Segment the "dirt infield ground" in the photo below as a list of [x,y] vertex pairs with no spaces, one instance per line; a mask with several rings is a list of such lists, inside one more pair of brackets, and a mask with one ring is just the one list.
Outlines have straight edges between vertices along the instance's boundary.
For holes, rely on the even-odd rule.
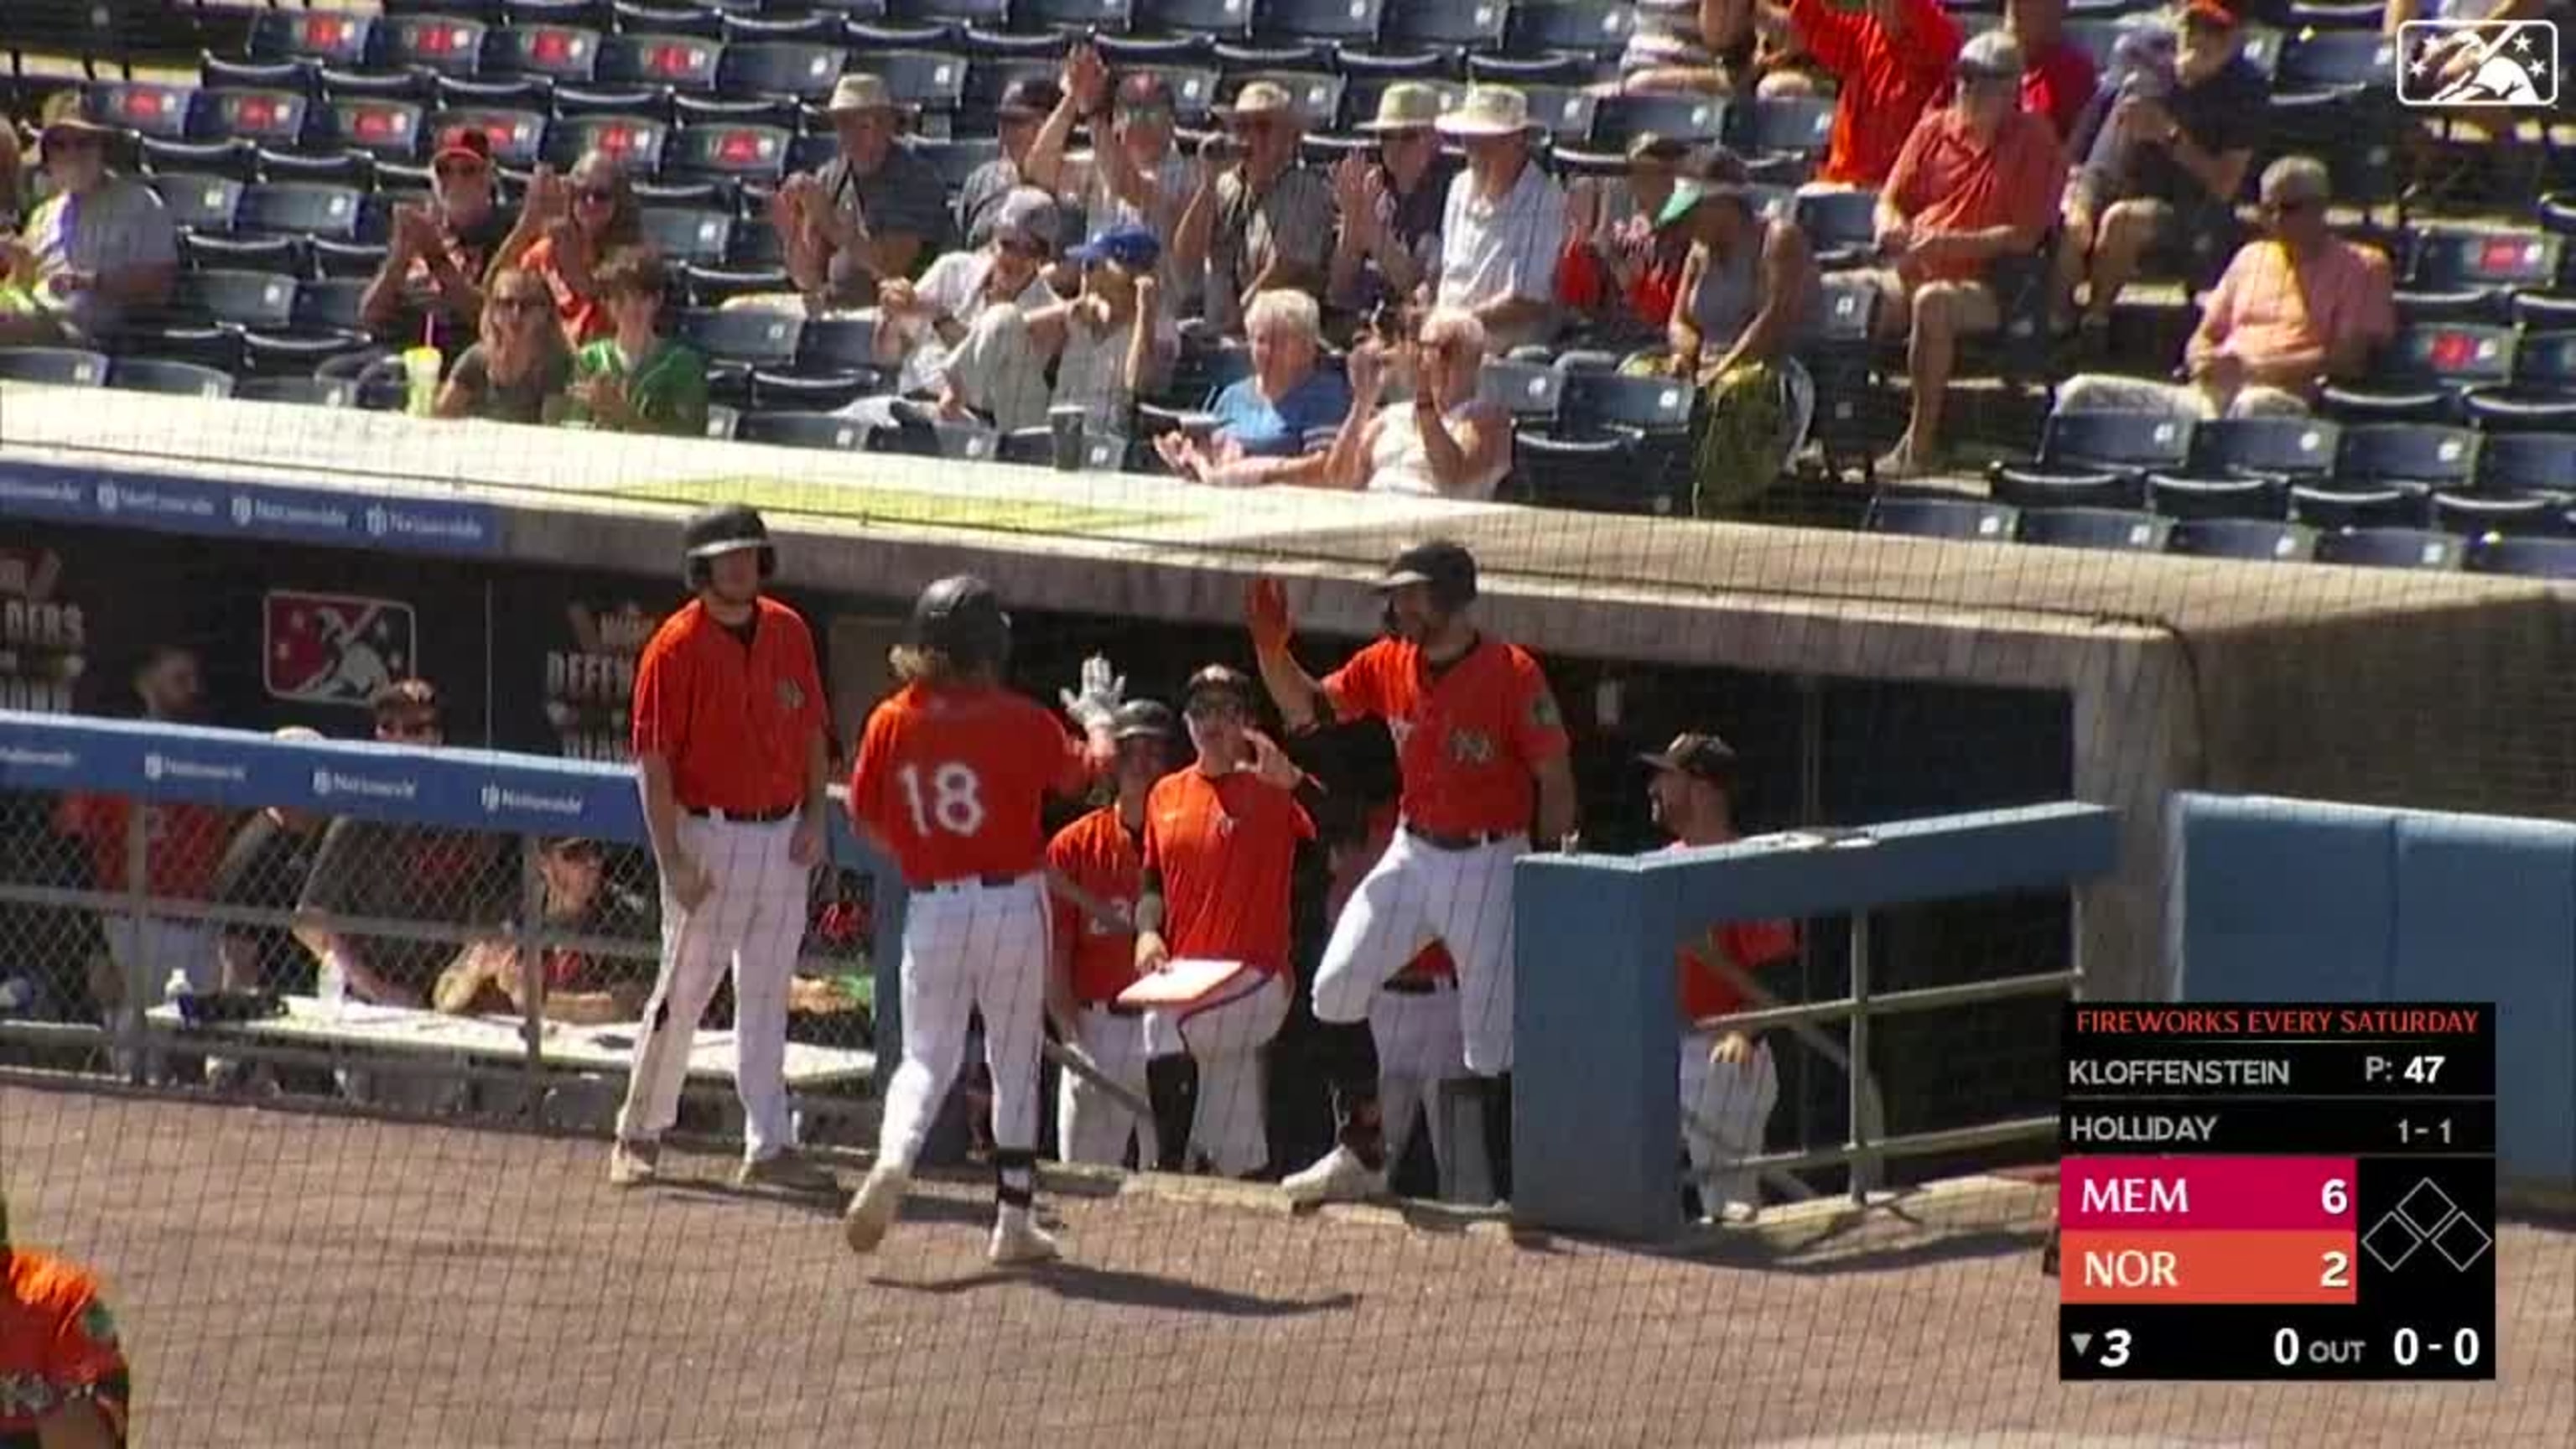
[[[1377,1213],[1310,1217],[1147,1194],[1051,1197],[1075,1262],[1015,1281],[983,1269],[984,1194],[967,1183],[931,1187],[872,1263],[845,1255],[831,1209],[684,1183],[626,1196],[605,1187],[597,1143],[0,1086],[0,1155],[22,1239],[68,1249],[107,1274],[139,1375],[141,1445],[220,1446],[884,1445],[1616,1445],[2161,1443],[2567,1445],[2576,1431],[2576,1235],[2509,1225],[2500,1242],[2502,1381],[2473,1387],[2058,1386],[2052,1354],[2054,1284],[2033,1272],[2031,1200],[1879,1248],[1744,1253],[1716,1262],[1400,1225]],[[671,1165],[712,1185],[727,1164],[690,1158]]]

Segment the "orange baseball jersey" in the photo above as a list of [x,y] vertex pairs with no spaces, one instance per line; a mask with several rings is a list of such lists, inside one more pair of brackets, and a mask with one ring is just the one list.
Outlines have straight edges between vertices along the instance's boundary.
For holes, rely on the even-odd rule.
[[[159,801],[146,804],[144,822],[147,844],[147,887],[153,895],[182,899],[206,899],[230,838],[231,816],[218,807],[183,801]],[[56,811],[56,829],[88,845],[95,889],[121,891],[126,885],[127,840],[132,804],[125,796],[75,794],[64,796]]]
[[[1395,805],[1391,802],[1371,808],[1366,818],[1366,835],[1351,850],[1338,874],[1330,904],[1336,915],[1360,880],[1390,845],[1399,817]],[[1456,965],[1443,943],[1436,939],[1424,946],[1392,979],[1408,981],[1455,980]]]
[[[1142,833],[1128,830],[1114,803],[1084,815],[1060,830],[1047,847],[1047,863],[1098,901],[1120,909],[1131,923],[1142,885],[1144,854]],[[1133,927],[1103,924],[1087,911],[1058,896],[1052,900],[1056,938],[1073,942],[1072,986],[1075,999],[1086,1004],[1109,1002],[1136,979]]]
[[0,1254],[0,1396],[0,1444],[34,1444],[36,1425],[75,1397],[96,1404],[120,1436],[124,1429],[129,1394],[128,1366],[118,1342],[114,1321],[100,1296],[95,1278],[87,1271],[43,1253],[15,1247]]
[[636,756],[660,755],[668,762],[679,802],[693,809],[757,814],[792,807],[804,798],[808,749],[827,726],[826,704],[809,626],[792,608],[763,596],[748,645],[694,600],[659,626],[639,658],[632,708],[631,749]]
[[1212,778],[1193,766],[1163,778],[1149,794],[1144,854],[1146,868],[1160,873],[1166,908],[1164,936],[1171,957],[1240,961],[1268,975],[1286,970],[1291,950],[1290,887],[1297,843],[1315,837],[1314,824],[1292,792],[1264,782],[1247,770]]
[[1362,649],[1321,684],[1337,715],[1345,720],[1372,715],[1385,719],[1399,758],[1402,816],[1419,829],[1446,834],[1523,832],[1529,829],[1536,801],[1532,768],[1569,752],[1569,742],[1553,692],[1533,656],[1514,645],[1483,637],[1468,653],[1444,668],[1434,669],[1411,642],[1384,638]]
[[851,814],[891,850],[908,882],[915,887],[984,876],[1016,877],[1037,871],[1044,857],[1042,813],[1048,794],[1075,794],[1087,786],[1092,771],[1083,745],[1057,717],[1027,698],[1000,688],[934,687],[914,682],[877,706],[866,723],[850,785]]

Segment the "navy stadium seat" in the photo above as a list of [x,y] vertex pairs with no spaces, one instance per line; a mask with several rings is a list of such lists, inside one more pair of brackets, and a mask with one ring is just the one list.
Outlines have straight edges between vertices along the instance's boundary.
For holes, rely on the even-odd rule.
[[231,237],[182,230],[178,240],[182,261],[190,269],[264,271],[293,275],[301,270],[303,250],[298,238],[278,236],[266,237]]
[[662,174],[669,181],[711,180],[729,184],[758,183],[776,184],[785,174],[792,134],[782,128],[746,125],[683,126],[672,133],[664,152]]
[[1912,537],[1985,542],[2006,542],[2015,538],[2019,525],[2018,511],[2008,505],[1970,498],[1881,493],[1871,500],[1864,525],[1866,531]]
[[684,339],[715,361],[759,367],[786,367],[797,355],[802,317],[767,311],[691,309],[680,313],[675,330]]
[[957,461],[986,461],[994,459],[1000,450],[1001,436],[992,428],[979,422],[939,420],[932,423],[933,432],[940,456]]
[[293,327],[300,330],[362,332],[365,328],[362,312],[363,299],[372,282],[368,279],[350,278],[299,281],[296,289],[290,320]]
[[2471,572],[2560,580],[2576,580],[2576,538],[2504,537],[2479,539],[2469,546],[2466,563]]
[[890,0],[887,9],[889,18],[898,22],[935,23],[953,27],[976,24],[997,30],[1007,28],[1010,16],[1010,0]]
[[935,111],[955,111],[963,97],[968,61],[958,53],[928,50],[852,51],[848,69],[881,77],[897,102]]
[[1544,364],[1497,359],[1486,360],[1479,381],[1479,396],[1508,408],[1516,420],[1524,425],[1553,423],[1560,415],[1565,375]]
[[1569,54],[1600,60],[1613,59],[1627,48],[1635,25],[1635,6],[1606,0],[1525,0],[1513,7],[1507,32],[1511,51],[1517,55]]
[[783,43],[832,46],[836,52],[841,44],[846,17],[828,10],[816,9],[802,13],[754,15],[728,10],[719,14],[719,37],[730,51],[745,45]]
[[596,78],[599,84],[611,86],[648,86],[703,93],[716,90],[722,44],[712,39],[688,35],[628,33],[603,38]]
[[1638,440],[1632,435],[1561,437],[1541,428],[1517,428],[1513,448],[1513,471],[1505,487],[1505,496],[1534,506],[1599,510],[1619,507],[1618,480],[1638,471]]
[[489,70],[504,74],[544,76],[559,84],[584,85],[596,79],[602,37],[597,31],[573,25],[514,25],[495,34],[487,47]]
[[70,348],[14,347],[0,349],[0,380],[68,386],[103,386],[110,367],[110,360],[105,354]]
[[2322,394],[2327,409],[2350,422],[2444,422],[2460,413],[2462,396],[2471,388],[2503,386],[2513,379],[2518,336],[2511,328],[2441,321],[2403,327],[2384,350],[2366,381],[2329,384]]
[[297,285],[295,279],[270,272],[242,271],[197,271],[181,276],[170,310],[178,318],[248,328],[285,329],[293,323]]
[[1802,194],[1796,200],[1794,218],[1806,236],[1821,268],[1829,270],[1865,266],[1875,257],[1875,209],[1878,197],[1875,190],[1847,190]]
[[363,211],[363,194],[351,187],[301,183],[261,183],[244,188],[236,215],[236,229],[249,234],[306,235],[344,241],[356,241]]
[[1998,501],[2026,510],[2075,509],[2124,511],[2136,508],[2145,496],[2139,473],[2123,469],[2105,469],[2069,466],[1997,464],[1989,473],[1990,494]]
[[2337,480],[2346,483],[2403,484],[2432,489],[2468,486],[2477,472],[2478,436],[2464,429],[2402,423],[2351,427],[2344,430],[2338,455]]
[[2039,460],[2053,467],[2104,469],[2141,475],[2148,470],[2178,469],[2189,459],[2193,427],[2190,422],[2161,413],[2061,410],[2050,415],[2043,428]]
[[253,20],[247,51],[253,60],[271,61],[305,59],[349,69],[366,64],[371,53],[374,16],[342,11],[271,11],[260,11]]
[[541,109],[550,104],[554,83],[546,76],[513,74],[471,78],[433,74],[431,89],[432,104],[439,109]]
[[2319,562],[2369,567],[2455,571],[2463,567],[2462,539],[2447,533],[2399,528],[2356,528],[2330,531],[2319,537],[2316,558]]
[[611,0],[610,7],[614,28],[621,33],[645,35],[669,35],[712,40],[720,38],[722,31],[722,11],[717,5],[688,3],[684,0]]
[[2294,520],[2321,528],[2413,528],[2424,522],[2429,513],[2427,490],[2416,488],[2340,481],[2291,485],[2288,494],[2289,515]]
[[2576,431],[2576,330],[2551,332],[2524,332],[2517,343],[2513,381],[2503,386],[2473,387],[2463,395],[2462,406],[2471,423],[2487,431]]
[[1566,372],[1560,410],[1569,427],[1580,432],[1616,427],[1634,429],[1642,433],[1687,433],[1698,396],[1696,388],[1685,381],[1584,370]]
[[743,441],[793,447],[855,452],[863,448],[868,430],[865,424],[819,412],[748,412],[739,417],[736,436]]
[[2283,46],[2274,84],[2283,92],[2329,92],[2353,95],[2368,92],[2394,97],[2395,38],[2368,31],[2326,31],[2292,36]]
[[2497,534],[2532,536],[2560,535],[2567,531],[2565,513],[2569,502],[2564,494],[2480,493],[2440,493],[2432,496],[2434,526],[2447,532],[2471,538]]
[[1255,22],[1257,34],[1365,47],[1378,39],[1387,7],[1384,0],[1259,0]]
[[235,385],[230,373],[193,363],[150,358],[120,357],[111,362],[107,385],[117,389],[216,399],[231,397]]
[[141,136],[180,141],[194,132],[199,91],[195,86],[131,81],[95,83],[87,88],[82,99],[82,110],[91,119]]
[[236,90],[207,93],[203,123],[206,135],[213,138],[233,139],[256,145],[289,148],[301,145],[310,121],[311,98],[300,92],[280,90]]
[[351,407],[357,403],[357,386],[350,381],[319,379],[307,376],[243,378],[235,383],[232,396],[237,400],[272,402],[331,407]]
[[549,126],[545,144],[545,158],[560,169],[569,170],[585,154],[596,150],[620,161],[631,178],[644,179],[659,173],[671,128],[662,122],[628,114],[561,118]]
[[2215,420],[2197,425],[2192,438],[2192,457],[2196,467],[2212,474],[2258,475],[2281,478],[2327,476],[2335,469],[2342,429],[2332,421],[2301,417],[2253,417]]
[[1825,98],[1759,99],[1737,110],[1733,118],[1740,146],[1752,156],[1789,155],[1811,162],[1825,153],[1835,117],[1835,101]]
[[2176,519],[2229,518],[2256,520],[2278,520],[2286,517],[2287,485],[2277,478],[2260,476],[2228,476],[2184,475],[2150,471],[2145,480],[2149,510],[2159,515]]
[[875,355],[875,322],[871,316],[814,319],[807,322],[800,334],[795,368],[804,374],[870,372],[883,366]]
[[638,212],[645,236],[657,251],[676,262],[720,264],[728,258],[734,226],[733,214],[721,209],[644,206]]
[[1729,104],[1717,98],[1692,95],[1633,94],[1603,97],[1596,113],[1594,143],[1610,150],[1622,150],[1633,136],[1649,132],[1690,143],[1718,141],[1727,129]]
[[705,435],[708,439],[720,441],[732,441],[738,436],[741,413],[733,407],[716,404],[710,404],[707,410],[707,422]]
[[2276,562],[2304,561],[2315,557],[2316,531],[2301,524],[2237,518],[2194,518],[2179,521],[2168,539],[2169,553],[2197,557]]
[[482,21],[453,15],[384,16],[375,27],[376,57],[383,65],[412,68],[449,75],[472,76],[479,72],[488,28]]
[[2576,495],[2576,433],[2529,433],[2486,434],[2479,447],[2478,487],[2488,490],[2535,490]]
[[836,45],[778,42],[727,44],[717,69],[717,90],[729,96],[787,97],[815,102],[827,98],[843,69],[843,50]]
[[408,162],[422,152],[424,108],[416,103],[362,99],[335,101],[321,108],[316,144],[362,154],[378,161]]
[[1252,32],[1255,7],[1251,0],[1136,0],[1134,13],[1138,29],[1166,35],[1193,35],[1224,39],[1247,39]]
[[2053,507],[2022,511],[2019,518],[2019,541],[2038,545],[2103,550],[2163,553],[2174,522],[2152,514],[2123,509]]
[[189,174],[153,176],[149,183],[160,196],[172,223],[188,231],[226,233],[234,230],[244,186],[241,181],[222,176]]
[[136,143],[139,172],[147,177],[174,174],[225,177],[246,182],[254,172],[255,150],[249,143],[230,139],[173,141],[141,136]]
[[1021,0],[1018,18],[1023,25],[1050,31],[1122,34],[1134,27],[1134,0]]

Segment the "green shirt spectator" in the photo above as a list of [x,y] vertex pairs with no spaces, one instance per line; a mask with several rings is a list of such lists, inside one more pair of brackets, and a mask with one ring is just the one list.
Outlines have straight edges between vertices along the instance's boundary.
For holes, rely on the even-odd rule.
[[601,430],[685,436],[704,435],[708,409],[708,388],[704,360],[694,348],[659,334],[658,326],[667,279],[662,262],[648,250],[634,249],[613,252],[597,270],[598,293],[615,327],[612,335],[584,345],[575,355],[564,419]]

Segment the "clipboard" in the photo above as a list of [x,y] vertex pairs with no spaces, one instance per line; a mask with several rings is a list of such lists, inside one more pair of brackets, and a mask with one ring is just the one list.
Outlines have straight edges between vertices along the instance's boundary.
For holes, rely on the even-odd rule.
[[1199,1002],[1250,969],[1244,962],[1195,958],[1173,959],[1162,972],[1150,973],[1121,992],[1116,999],[1119,1005],[1152,1008],[1184,1007]]

